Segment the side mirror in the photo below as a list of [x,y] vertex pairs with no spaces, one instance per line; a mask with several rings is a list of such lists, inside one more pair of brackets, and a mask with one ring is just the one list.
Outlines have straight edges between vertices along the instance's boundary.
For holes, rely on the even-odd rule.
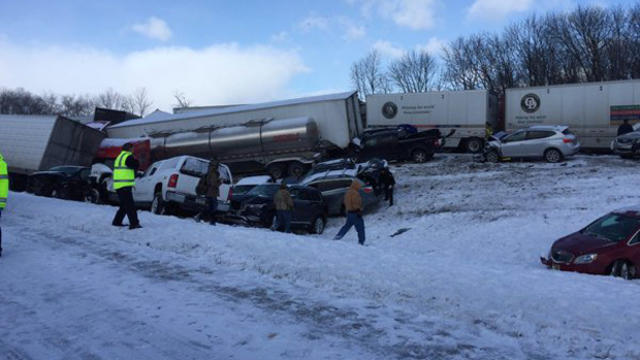
[[136,171],[135,177],[138,178],[142,177],[144,174],[144,172],[142,171]]

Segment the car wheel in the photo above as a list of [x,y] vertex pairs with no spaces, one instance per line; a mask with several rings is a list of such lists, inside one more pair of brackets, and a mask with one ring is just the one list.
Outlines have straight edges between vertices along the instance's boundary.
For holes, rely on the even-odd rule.
[[633,265],[628,262],[623,262],[620,267],[619,274],[619,276],[627,280],[630,280],[634,278],[636,274],[636,270],[634,265]]
[[611,266],[609,275],[615,277],[619,277],[621,268],[624,261],[620,260],[616,260]]
[[300,177],[304,174],[305,170],[305,166],[302,163],[298,162],[293,162],[289,164],[288,169],[288,174],[296,177]]
[[487,162],[498,163],[500,159],[498,152],[495,150],[490,150],[486,153],[485,157]]
[[412,158],[414,162],[419,163],[423,163],[427,161],[430,157],[428,153],[425,150],[421,149],[414,149],[412,153]]
[[60,190],[56,188],[53,188],[50,193],[50,196],[54,198],[61,199],[62,199],[62,194]]
[[483,145],[483,141],[481,139],[477,138],[472,138],[466,141],[466,150],[471,153],[479,153],[482,149]]
[[271,177],[275,179],[279,179],[283,177],[285,172],[283,166],[279,164],[271,164],[267,169],[267,171]]
[[556,163],[561,161],[562,159],[562,155],[559,150],[553,149],[549,149],[545,151],[544,156],[545,161],[549,162],[550,163]]
[[310,232],[316,234],[322,234],[324,230],[325,226],[325,221],[323,217],[319,216],[318,215],[313,221],[310,228]]
[[166,213],[166,207],[163,200],[162,201],[162,196],[159,192],[154,195],[154,197],[151,206],[151,212],[158,215],[165,215]]

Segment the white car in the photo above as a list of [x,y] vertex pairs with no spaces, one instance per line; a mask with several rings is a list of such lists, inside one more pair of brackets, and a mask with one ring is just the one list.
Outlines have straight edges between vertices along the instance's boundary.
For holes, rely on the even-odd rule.
[[[136,206],[148,208],[154,213],[163,214],[172,209],[176,208],[199,211],[207,208],[206,197],[196,195],[196,187],[201,177],[206,175],[209,164],[208,160],[191,156],[179,156],[153,163],[142,176],[136,179],[136,185],[133,192],[133,196]],[[225,212],[229,210],[230,192],[232,181],[232,175],[227,165],[219,164],[218,171],[221,182],[218,200],[218,212]]]

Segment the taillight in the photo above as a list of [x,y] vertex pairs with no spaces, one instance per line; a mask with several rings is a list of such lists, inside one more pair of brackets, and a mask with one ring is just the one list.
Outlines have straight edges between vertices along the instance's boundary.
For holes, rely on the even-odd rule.
[[172,174],[169,179],[168,184],[167,186],[170,188],[176,188],[178,180],[179,175],[177,174]]
[[366,186],[368,187],[364,187],[363,190],[362,188],[363,192],[367,193],[371,193],[373,192],[373,188],[370,186]]
[[227,201],[231,201],[233,193],[233,189],[234,188],[230,187],[228,193]]
[[574,141],[570,138],[563,138],[563,143],[571,143]]
[[440,139],[435,139],[433,143],[435,147],[440,147],[441,143]]

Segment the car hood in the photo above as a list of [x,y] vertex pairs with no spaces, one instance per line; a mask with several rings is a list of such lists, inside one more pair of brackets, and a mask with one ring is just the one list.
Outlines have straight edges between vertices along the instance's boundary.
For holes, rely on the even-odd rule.
[[560,239],[555,242],[553,246],[553,250],[561,250],[569,252],[575,255],[596,252],[599,250],[615,245],[616,243],[597,237],[576,232]]
[[617,136],[616,139],[640,139],[640,131],[635,131],[623,135]]
[[31,174],[32,176],[35,175],[35,176],[42,175],[50,175],[64,177],[68,176],[65,173],[57,171],[39,171]]

